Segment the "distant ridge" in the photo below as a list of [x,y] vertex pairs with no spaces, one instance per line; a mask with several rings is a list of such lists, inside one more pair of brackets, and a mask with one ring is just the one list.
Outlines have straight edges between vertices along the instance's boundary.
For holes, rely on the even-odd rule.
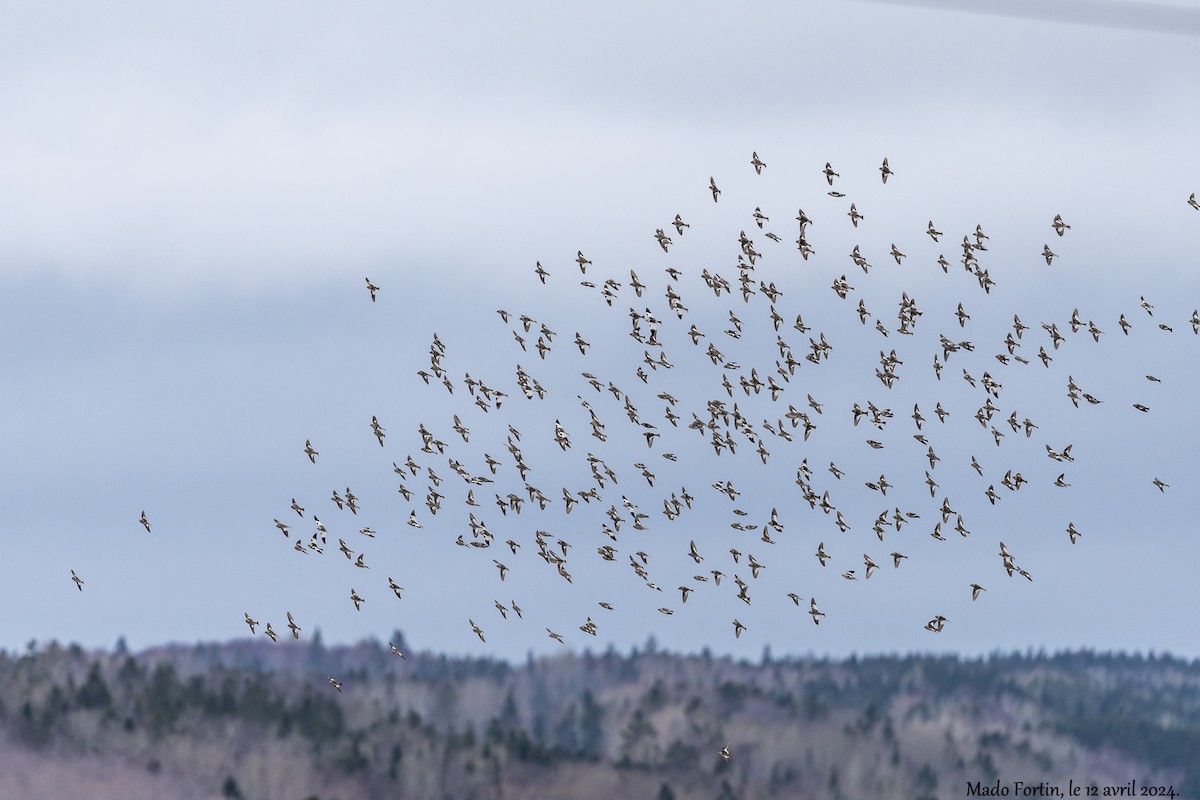
[[[20,654],[0,652],[0,796],[28,798],[286,798],[599,797],[614,790],[654,798],[855,797],[905,798],[963,796],[968,781],[1112,785],[1149,781],[1186,793],[1200,788],[1200,660],[1086,651],[997,654],[975,660],[943,655],[865,656],[838,660],[764,657],[758,662],[660,652],[652,641],[628,654],[573,652],[516,665],[489,659],[454,658],[413,651],[399,660],[380,642],[325,647],[318,639],[272,645],[252,640],[155,647],[137,653],[94,652],[55,643]],[[343,684],[339,693],[327,684],[330,676]],[[727,743],[730,760],[717,754]]]

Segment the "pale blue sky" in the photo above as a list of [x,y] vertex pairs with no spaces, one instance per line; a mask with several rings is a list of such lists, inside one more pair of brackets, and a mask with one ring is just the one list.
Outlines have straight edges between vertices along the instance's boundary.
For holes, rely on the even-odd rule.
[[[332,642],[403,629],[415,647],[513,657],[552,650],[547,625],[578,647],[628,646],[654,634],[666,647],[746,654],[944,649],[972,653],[1030,646],[1200,650],[1184,636],[1196,599],[1185,566],[1196,558],[1193,401],[1199,340],[1186,322],[1200,299],[1194,267],[1200,217],[1185,201],[1200,185],[1195,37],[865,3],[760,4],[752,11],[690,4],[436,8],[265,2],[177,9],[148,4],[15,3],[0,42],[0,212],[0,441],[7,548],[0,566],[0,602],[19,610],[0,631],[0,645],[16,648],[32,637],[107,646],[123,633],[133,646],[243,636],[243,612],[283,629],[285,610]],[[667,430],[657,390],[679,396],[683,423],[720,395],[720,374],[683,334],[690,323],[764,380],[778,355],[763,299],[715,299],[698,277],[704,267],[734,281],[739,229],[765,253],[756,275],[786,291],[777,307],[828,335],[835,356],[817,368],[805,361],[779,403],[736,395],[754,425],[812,394],[827,405],[808,444],[767,437],[767,467],[747,447],[718,459],[693,430]],[[467,529],[463,482],[440,459],[420,458],[445,478],[446,509],[431,519],[420,501],[399,498],[390,462],[418,455],[422,422],[477,474],[485,451],[504,460],[506,424],[520,428],[533,482],[555,500],[555,513],[500,516],[488,486],[475,490],[498,545],[479,552],[452,544]],[[1029,440],[1009,432],[1000,448],[970,417],[984,397],[961,380],[963,367],[1005,383],[998,405],[1041,426]],[[629,337],[628,308],[653,304],[674,370],[633,377],[644,348]],[[622,480],[602,505],[557,512],[562,487],[587,488],[586,451],[602,455]],[[603,511],[625,494],[651,516],[647,533],[621,531],[617,564],[599,561]],[[720,477],[746,490],[737,503],[760,525],[774,505],[786,527],[773,546],[730,528],[732,504],[707,486]],[[610,394],[597,395],[577,376],[586,369],[622,387],[665,436],[649,451]],[[560,334],[547,360],[520,352],[495,308],[534,316]],[[794,470],[804,456],[854,529],[844,535],[801,501]],[[1035,358],[1046,321],[1064,330],[1074,307],[1106,332],[1099,343],[1072,335],[1047,370]],[[651,289],[636,303],[627,286],[611,310],[580,285],[574,253],[593,259],[587,275],[627,282],[632,267]],[[913,337],[882,337],[853,313],[859,298],[892,330],[901,290],[926,310]],[[981,223],[993,239],[980,260],[999,284],[986,296],[957,263],[962,235]],[[924,411],[943,490],[931,503],[910,418],[913,401]],[[696,584],[687,541],[695,538],[710,568],[747,579],[754,606],[738,602],[732,582]],[[445,344],[455,395],[418,380],[434,330]],[[535,555],[535,528],[569,540],[570,586]],[[485,415],[464,397],[464,371],[508,392],[503,410]],[[965,517],[972,537],[929,538],[943,493]],[[1026,322],[1025,366],[994,361],[1014,312]],[[877,512],[899,505],[922,516],[880,544],[869,529]],[[976,352],[954,354],[939,384],[929,367],[940,333],[976,342]],[[850,424],[849,406],[871,400],[896,412],[885,432]],[[678,266],[688,317],[680,327],[663,302],[664,266]],[[698,499],[696,510],[671,524],[660,514],[662,498],[683,483]],[[293,537],[312,534],[314,511],[331,529],[325,555],[292,552]],[[873,378],[879,350],[895,348],[905,363],[892,391]],[[542,403],[526,402],[512,380],[517,361],[551,390]],[[651,235],[679,213],[694,226],[664,255]],[[1002,540],[1036,581],[1005,578],[995,543]],[[328,492],[350,485],[363,502],[359,518],[335,510]],[[1067,374],[1106,403],[1075,410],[1065,397]],[[810,262],[794,249],[796,208],[812,217]],[[784,595],[814,596],[828,616],[818,629]],[[641,548],[663,595],[646,588],[626,563]],[[865,551],[882,567],[870,581],[841,579]],[[581,393],[607,423],[608,443],[590,438]],[[768,567],[756,581],[724,551],[750,551]],[[1010,467],[1033,481],[1015,496],[997,485]],[[1071,441],[1079,461],[1059,466],[1043,452]],[[336,551],[340,535],[372,568],[358,571]],[[749,216],[758,205],[783,243],[768,242]],[[517,600],[527,619],[503,621],[491,603]],[[748,328],[740,342],[723,335],[732,307]],[[862,486],[883,472],[896,487],[884,499]],[[845,255],[858,243],[875,268],[864,276]],[[828,286],[842,272],[857,290],[841,302]],[[819,172],[827,160],[841,173],[834,200]],[[566,455],[552,441],[556,417],[573,435]],[[449,429],[454,412],[474,431],[468,446]],[[939,637],[920,629],[936,613],[952,620]],[[389,430],[382,450],[369,431],[372,414]],[[659,476],[651,490],[631,465],[641,460]],[[1074,227],[1060,240],[1048,226],[1058,212]],[[802,359],[809,334],[781,332]],[[594,345],[584,358],[569,343],[576,329]],[[812,555],[820,540],[835,557],[823,571]],[[942,428],[931,413],[939,399],[954,414]],[[601,627],[595,640],[576,629],[589,614]],[[883,187],[877,167],[886,154],[896,175]],[[845,215],[852,200],[867,218],[855,230]],[[849,473],[839,484],[823,469],[831,458]],[[937,245],[923,233],[930,218],[947,234]],[[306,437],[322,452],[315,467],[301,453]],[[951,314],[960,301],[973,316],[961,330]],[[552,272],[546,288],[531,273],[537,259]],[[408,589],[400,602],[386,589],[388,574]],[[1005,498],[993,509],[982,493],[991,482]],[[900,268],[886,254],[892,242],[910,256]],[[1085,533],[1073,548],[1063,531],[1069,520]],[[753,150],[769,165],[760,177],[748,165]],[[1060,255],[1049,269],[1039,255],[1046,242]],[[706,188],[711,174],[724,192],[715,206]],[[488,631],[485,646],[469,631],[468,617]],[[348,600],[351,586],[368,599],[359,613]],[[889,565],[893,548],[910,555],[899,571]],[[308,509],[303,521],[287,507],[293,495]],[[954,264],[946,276],[932,263],[941,252]],[[986,468],[982,479],[965,465],[973,453]],[[503,491],[522,488],[509,464]],[[372,305],[362,277],[383,287]],[[512,567],[501,585],[491,558]],[[682,606],[679,582],[698,587]],[[989,590],[972,605],[970,581]],[[750,626],[735,642],[732,617]],[[294,525],[285,541],[271,519]],[[404,525],[414,507],[426,527]],[[889,446],[867,449],[868,430]],[[1136,326],[1121,337],[1120,313]]]

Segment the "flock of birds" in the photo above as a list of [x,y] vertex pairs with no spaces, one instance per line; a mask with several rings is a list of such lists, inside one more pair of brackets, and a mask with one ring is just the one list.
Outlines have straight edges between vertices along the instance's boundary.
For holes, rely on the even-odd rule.
[[[713,329],[708,318],[690,321],[683,297],[686,274],[667,265],[660,283],[665,308],[629,308],[630,335],[644,355],[626,377],[653,391],[676,366],[667,348],[693,348],[703,352],[719,376],[709,397],[676,397],[665,389],[654,396],[664,404],[656,420],[611,378],[582,370],[579,403],[584,433],[601,444],[616,434],[607,412],[628,418],[628,434],[648,456],[632,464],[633,475],[655,488],[651,457],[688,463],[699,456],[672,453],[683,436],[700,437],[717,457],[746,448],[766,465],[774,449],[809,440],[822,418],[835,413],[794,381],[798,368],[827,362],[833,349],[825,334],[782,312],[782,290],[755,272],[765,255],[744,229],[737,239],[736,282],[703,268],[697,278],[717,297],[740,295],[745,312],[759,312],[774,330],[777,349],[758,365],[745,367],[720,349],[741,340],[746,324],[731,305],[725,330]],[[511,538],[500,543],[484,519],[483,500],[505,517],[551,509],[568,514],[582,504],[603,510],[593,531],[581,521],[572,538],[590,540],[597,558],[627,565],[656,595],[668,591],[652,580],[649,554],[640,548],[622,554],[627,530],[649,531],[652,515],[618,487],[624,476],[597,454],[586,452],[589,486],[536,486],[522,446],[532,434],[565,454],[583,451],[579,430],[569,430],[565,407],[545,414],[545,430],[523,432],[508,423],[501,459],[487,453],[475,468],[458,459],[450,441],[471,442],[470,415],[487,416],[491,426],[514,391],[531,400],[544,400],[550,392],[518,362],[512,383],[493,385],[466,372],[456,379],[447,363],[447,348],[435,332],[428,349],[429,365],[416,373],[426,386],[443,386],[451,398],[464,403],[437,426],[416,425],[421,462],[409,454],[391,464],[405,502],[421,496],[425,512],[410,508],[406,525],[419,529],[444,510],[446,467],[463,481],[461,502],[466,524],[454,542],[470,551],[504,550],[513,560],[528,543],[557,576],[571,584],[575,543],[539,529],[524,543]],[[937,401],[930,409],[915,403],[910,416],[926,485],[935,508],[931,538],[945,542],[945,533],[971,534],[962,516],[939,487],[932,418],[944,425],[952,412]],[[720,565],[692,539],[678,558],[693,561],[698,573],[676,588],[681,605],[705,584],[719,588],[728,570],[739,601],[750,604],[752,585],[768,562],[732,546]],[[1084,331],[1097,343],[1105,332],[1075,311],[1065,324],[1041,323],[1046,339],[1035,343],[1025,334],[1033,328],[1015,315],[994,359],[1002,367],[1039,360],[1047,369],[1067,335]],[[987,370],[976,376],[964,368],[961,376],[981,398],[973,416],[997,447],[1006,435],[1032,437],[1039,425],[1017,411],[1001,412],[1002,383]],[[546,361],[566,342],[585,359],[593,345],[577,330],[569,340],[528,314],[496,311],[521,356]],[[852,529],[828,485],[821,486],[814,469],[830,474],[835,485],[847,476],[832,460],[827,467],[812,467],[805,456],[795,468],[801,500],[830,518],[842,535]],[[602,275],[580,250],[575,259],[580,285],[611,307],[622,297],[640,300],[652,289],[631,269],[628,281]],[[772,507],[757,524],[737,503],[742,492],[727,480],[713,482],[712,489],[733,504],[731,528],[770,546],[784,532],[783,513]],[[988,249],[989,235],[978,225],[962,237],[958,262],[987,294],[996,283],[979,259]],[[289,507],[310,529],[293,540],[295,552],[323,554],[330,536],[327,525],[293,498]],[[899,302],[894,330],[876,315],[874,327],[881,336],[912,335],[924,312],[906,292]],[[695,499],[685,486],[664,490],[649,508],[671,523],[691,511]],[[989,482],[985,494],[991,505],[1029,482],[1017,469],[989,479],[974,455],[969,467]],[[878,541],[921,518],[915,510],[885,508],[869,526]],[[869,401],[844,410],[855,428],[864,422],[881,432],[893,421],[893,411]],[[931,363],[938,382],[954,353],[974,351],[975,344],[943,335]],[[893,349],[881,354],[874,374],[885,389],[894,388],[904,362]],[[804,262],[816,253],[808,237],[814,222],[801,208],[796,216],[795,245]],[[692,226],[679,215],[653,235],[663,254]],[[1002,541],[997,554],[1005,574],[1034,580]],[[785,596],[819,625],[826,615],[815,599],[790,592]],[[328,502],[356,517],[360,499],[348,488],[333,490]],[[775,409],[757,426],[739,406],[761,396]],[[366,553],[335,536],[339,551],[354,568],[367,570]],[[1102,402],[1068,376],[1067,396],[1075,406]],[[756,206],[748,222],[776,246],[783,238],[764,227],[771,219]],[[493,603],[501,621],[525,615],[516,601]],[[1057,449],[1047,442],[1046,457],[1062,464],[1074,462],[1070,444]],[[844,273],[830,286],[838,300],[847,300],[854,289]],[[893,485],[884,473],[863,483],[884,498]],[[828,162],[822,171],[831,198],[845,197],[834,185],[839,175]],[[1163,332],[1174,332],[1143,296],[1139,306]],[[388,448],[388,432],[374,415],[369,430],[381,448]],[[861,578],[869,580],[881,567],[868,553],[862,553]],[[856,244],[848,258],[866,275],[873,268]],[[923,624],[926,630],[940,634],[950,620],[940,612]],[[511,569],[504,555],[491,558],[500,585]],[[1072,228],[1059,214],[1048,225],[1056,237],[1064,237]],[[873,315],[861,298],[853,313],[863,327]],[[812,554],[823,567],[833,559],[822,540]],[[854,230],[865,218],[852,201],[846,214]],[[543,286],[554,276],[538,261],[533,274]],[[962,329],[972,317],[959,302],[953,317]],[[600,625],[589,615],[578,630],[594,637]],[[807,338],[807,353],[785,339],[793,331]],[[321,453],[306,439],[303,456],[315,465]],[[909,556],[892,549],[886,558],[897,570]],[[885,157],[878,169],[883,185],[895,174]],[[469,631],[486,643],[485,627],[469,617]],[[346,595],[358,610],[367,599],[352,586]],[[1064,529],[1072,545],[1084,534],[1070,521]],[[707,187],[714,203],[720,202],[722,190],[711,176]],[[975,602],[986,589],[979,582],[964,585]],[[925,234],[938,243],[944,235],[930,219]],[[302,630],[289,610],[286,626],[297,640]],[[383,290],[368,278],[365,284],[373,304]],[[387,588],[400,600],[405,589],[388,575]],[[1057,256],[1047,242],[1040,253],[1049,267]],[[759,176],[767,166],[754,152],[749,163]],[[290,539],[293,525],[275,518],[276,529]],[[730,622],[735,639],[748,627],[734,616]],[[888,254],[899,266],[907,256],[893,244]],[[859,565],[842,570],[844,580],[859,580]],[[1200,310],[1184,322],[1200,335]],[[243,620],[254,635],[261,623],[246,612]],[[1116,323],[1127,336],[1133,324],[1123,313]],[[279,634],[268,620],[262,632],[275,642]],[[377,533],[364,525],[356,532],[367,541]],[[872,435],[864,443],[874,450],[886,447]],[[937,265],[947,273],[953,264],[939,254]],[[562,644],[564,635],[546,626],[546,634]],[[1170,485],[1155,475],[1152,485],[1162,492]],[[667,617],[676,611],[665,602],[656,609]],[[612,612],[614,604],[599,598],[597,608]],[[152,526],[143,510],[139,522],[149,534]],[[85,582],[72,570],[71,578],[81,593]],[[342,682],[330,676],[328,684],[341,693]],[[1064,471],[1053,485],[1069,488]],[[1148,406],[1134,402],[1133,410],[1147,414]],[[1200,212],[1194,192],[1187,204]],[[393,655],[407,657],[392,642]],[[730,759],[727,745],[717,755]],[[712,569],[698,569],[707,558]]]

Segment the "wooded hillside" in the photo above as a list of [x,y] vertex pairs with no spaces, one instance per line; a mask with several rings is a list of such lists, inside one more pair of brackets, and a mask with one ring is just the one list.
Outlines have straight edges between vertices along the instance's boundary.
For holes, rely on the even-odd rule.
[[[55,644],[0,655],[0,797],[43,798],[244,798],[248,800],[350,800],[377,798],[480,800],[610,797],[696,800],[815,797],[954,798],[965,796],[967,783],[1025,783],[1171,786],[1182,795],[1200,792],[1200,663],[1165,657],[1091,653],[1000,655],[972,660],[938,656],[869,657],[840,661],[763,658],[759,663],[661,653],[652,644],[631,653],[571,653],[518,665],[413,652],[401,660],[378,642],[326,648],[318,636],[309,641],[247,641],[158,648],[142,652],[91,652]],[[728,743],[731,760],[717,756]]]

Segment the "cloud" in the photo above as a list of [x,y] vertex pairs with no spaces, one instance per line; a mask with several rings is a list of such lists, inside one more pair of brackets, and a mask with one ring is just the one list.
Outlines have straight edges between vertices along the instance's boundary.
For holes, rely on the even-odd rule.
[[[1,165],[0,255],[5,275],[50,272],[83,285],[114,285],[145,298],[310,287],[364,273],[403,276],[430,269],[488,281],[528,269],[536,258],[564,259],[586,244],[632,259],[664,216],[702,205],[708,174],[734,186],[748,181],[748,150],[757,149],[787,182],[760,202],[791,206],[817,194],[819,166],[829,158],[873,178],[874,161],[888,153],[922,205],[961,195],[991,219],[1041,196],[1103,197],[1115,185],[1174,201],[1200,167],[1184,133],[1197,125],[1196,53],[1186,40],[1011,21],[1000,26],[975,15],[925,14],[873,4],[767,5],[754,12],[711,6],[629,4],[567,12],[550,2],[507,9],[482,4],[467,11],[357,3],[332,10],[318,3],[213,3],[178,11],[142,1],[96,9],[83,3],[25,4],[2,39],[0,149],[20,156]],[[1132,226],[1153,224],[1140,207],[1122,211]]]

